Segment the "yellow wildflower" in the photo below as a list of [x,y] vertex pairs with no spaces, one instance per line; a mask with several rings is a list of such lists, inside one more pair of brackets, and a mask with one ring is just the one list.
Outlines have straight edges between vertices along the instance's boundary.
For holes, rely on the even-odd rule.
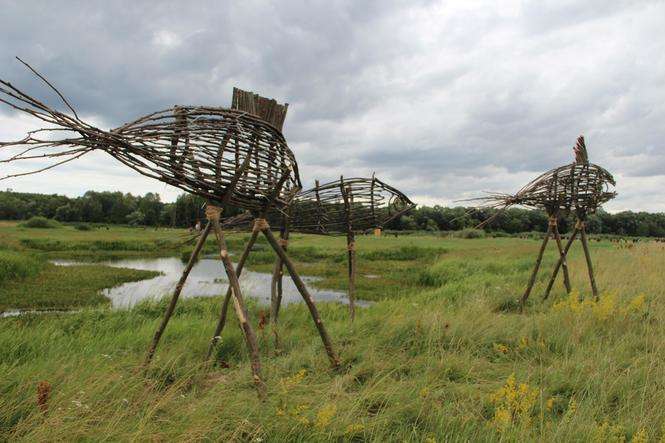
[[424,399],[425,397],[426,399],[429,395],[430,391],[428,387],[423,387],[419,392],[419,396]]
[[511,374],[507,380],[504,386],[499,389],[492,395],[491,400],[496,406],[494,418],[494,423],[498,428],[503,429],[513,422],[529,423],[532,410],[536,402],[538,391],[525,383],[517,384],[514,374]]
[[611,442],[621,443],[625,442],[625,435],[623,427],[617,424],[613,425],[609,423],[609,422],[606,418],[603,423],[597,426],[592,435],[592,442],[602,443]]
[[552,411],[554,406],[555,400],[554,398],[549,398],[546,403],[546,405],[547,411],[551,412]]
[[336,413],[336,406],[333,404],[328,404],[321,409],[317,414],[315,422],[315,426],[320,429],[327,427]]
[[299,405],[294,408],[293,407],[292,414],[295,415],[299,415],[306,411],[308,409],[307,405],[302,404],[304,405]]
[[629,303],[626,309],[626,313],[634,312],[638,312],[642,311],[645,305],[646,300],[646,296],[644,294],[640,294],[632,299]]
[[504,408],[501,407],[496,409],[495,414],[493,420],[493,424],[500,430],[504,430],[510,426],[512,422],[512,417],[510,412]]
[[503,354],[507,354],[509,352],[509,348],[505,345],[501,343],[494,343],[494,345],[493,346],[495,351]]
[[591,308],[592,312],[597,319],[602,320],[606,320],[612,316],[615,313],[617,305],[617,298],[616,294],[610,294],[603,297],[597,302],[592,304]]
[[641,428],[632,436],[631,443],[647,443],[648,439],[648,435],[645,429]]
[[281,378],[280,383],[285,390],[293,387],[299,384],[303,381],[307,374],[307,369],[302,369],[290,377]]
[[353,435],[358,434],[364,431],[365,426],[361,423],[355,423],[347,426],[345,433],[345,434],[349,435]]
[[554,309],[561,312],[567,312],[584,318],[589,317],[604,321],[623,315],[627,315],[631,313],[638,313],[644,310],[646,299],[646,295],[642,294],[632,298],[624,307],[620,306],[617,294],[613,293],[605,294],[601,295],[598,301],[594,301],[587,299],[580,301],[578,293],[573,292],[570,296],[554,305]]
[[573,416],[576,412],[578,408],[578,405],[574,398],[570,398],[572,399],[569,402],[568,407],[566,411],[564,419],[565,418],[569,418]]

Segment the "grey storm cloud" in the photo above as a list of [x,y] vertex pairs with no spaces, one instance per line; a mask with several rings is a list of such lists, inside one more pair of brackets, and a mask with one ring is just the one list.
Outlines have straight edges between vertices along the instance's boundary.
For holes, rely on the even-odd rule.
[[[665,147],[665,2],[545,1],[485,2],[375,1],[248,1],[236,2],[200,1],[188,2],[4,1],[0,15],[0,76],[55,105],[57,99],[12,57],[20,56],[49,78],[83,114],[103,127],[114,127],[144,114],[178,104],[229,105],[232,86],[253,90],[291,104],[284,132],[298,159],[304,183],[375,172],[413,196],[419,202],[448,204],[489,191],[513,192],[542,171],[571,161],[574,138],[584,132],[592,161],[605,166],[617,175],[619,197],[608,205],[609,210],[634,209],[665,211]],[[17,190],[79,194],[87,189],[158,192],[170,200],[178,191],[140,177],[97,155],[43,175],[0,182]],[[0,107],[0,139],[15,136],[27,121]],[[0,172],[22,170],[22,166],[0,166]]]

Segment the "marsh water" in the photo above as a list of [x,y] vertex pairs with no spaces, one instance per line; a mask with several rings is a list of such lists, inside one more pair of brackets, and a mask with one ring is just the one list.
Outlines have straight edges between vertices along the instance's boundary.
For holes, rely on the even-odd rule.
[[[185,265],[180,259],[173,257],[164,257],[160,258],[136,258],[98,263],[108,266],[157,271],[162,275],[149,279],[127,283],[102,290],[103,295],[110,299],[113,308],[128,308],[145,299],[157,299],[171,294],[180,277]],[[194,266],[181,293],[181,297],[208,296],[219,296],[227,291],[228,280],[219,259],[202,258]],[[239,280],[243,295],[257,300],[259,304],[270,305],[271,274],[255,272],[244,269]],[[316,301],[327,301],[349,303],[345,292],[317,289],[308,284],[308,288]],[[283,280],[283,304],[302,302],[302,298],[286,271]],[[86,264],[74,261],[54,260],[54,264],[63,266]],[[317,280],[313,277],[302,277],[306,284]]]

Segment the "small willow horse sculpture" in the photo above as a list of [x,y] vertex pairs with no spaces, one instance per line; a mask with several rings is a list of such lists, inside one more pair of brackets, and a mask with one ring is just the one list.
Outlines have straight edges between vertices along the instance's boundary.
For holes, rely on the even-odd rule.
[[[349,285],[348,290],[349,305],[351,320],[355,318],[355,297],[356,253],[355,234],[383,227],[389,222],[411,210],[415,205],[406,195],[372,175],[371,179],[360,177],[345,179],[342,175],[339,180],[320,185],[317,179],[314,187],[297,195],[292,203],[284,211],[281,233],[288,235],[288,231],[324,235],[345,234],[347,242],[347,257]],[[273,282],[273,300],[270,319],[276,322],[281,302],[281,285],[282,265],[278,260],[274,273]]]
[[[575,162],[551,170],[536,178],[514,195],[496,194],[481,199],[489,203],[483,206],[500,208],[500,212],[513,205],[520,205],[543,210],[548,214],[549,220],[547,233],[541,245],[535,265],[525,291],[520,300],[522,308],[527,300],[534,285],[549,238],[553,236],[557,244],[559,258],[547,287],[544,298],[548,297],[559,271],[563,266],[564,283],[568,293],[571,289],[566,258],[573,241],[580,235],[588,270],[593,295],[597,300],[598,294],[586,233],[586,222],[588,215],[595,213],[600,206],[615,197],[616,193],[609,189],[617,184],[612,175],[605,169],[589,162],[584,138],[580,135],[574,147]],[[558,229],[558,218],[572,212],[576,218],[575,227],[565,247],[563,247]],[[480,224],[485,225],[493,220],[498,214]]]
[[[394,219],[414,208],[415,204],[403,193],[373,176],[369,178],[344,178],[320,185],[318,179],[314,188],[298,193],[290,204],[283,208],[271,212],[268,217],[272,225],[279,226],[281,235],[280,241],[284,249],[288,247],[289,232],[325,235],[345,234],[347,243],[348,277],[349,281],[348,292],[350,315],[352,322],[355,316],[355,297],[356,255],[355,234],[382,227]],[[277,331],[277,321],[282,299],[283,262],[279,259],[275,263],[271,288],[271,304],[270,319],[277,347],[279,347],[279,335]],[[237,217],[234,224],[230,219],[229,223],[239,228],[248,227],[248,218]]]
[[[265,396],[265,386],[261,377],[259,353],[254,332],[251,326],[238,280],[243,261],[235,270],[231,262],[220,222],[222,206],[231,205],[248,210],[254,215],[254,241],[259,232],[263,234],[288,269],[310,311],[332,365],[337,368],[339,361],[312,298],[285,252],[273,234],[264,216],[272,209],[284,207],[301,187],[296,160],[281,132],[288,105],[284,105],[250,92],[234,89],[232,109],[196,106],[179,106],[150,114],[112,130],[104,131],[81,120],[74,109],[61,93],[33,68],[21,61],[56,93],[71,113],[63,113],[26,94],[6,81],[0,79],[0,101],[16,110],[34,117],[49,126],[28,133],[26,137],[17,141],[0,143],[0,149],[21,148],[20,152],[2,161],[3,163],[34,159],[57,159],[56,163],[41,169],[3,177],[8,178],[41,172],[80,157],[94,150],[106,152],[125,165],[142,174],[203,197],[207,200],[206,214],[208,221],[199,238],[190,259],[176,287],[164,317],[151,343],[145,363],[149,363],[174,310],[183,286],[211,230],[216,234],[222,262],[229,281],[235,309],[250,354],[253,377],[260,396]],[[220,335],[215,333],[211,342],[210,350]]]

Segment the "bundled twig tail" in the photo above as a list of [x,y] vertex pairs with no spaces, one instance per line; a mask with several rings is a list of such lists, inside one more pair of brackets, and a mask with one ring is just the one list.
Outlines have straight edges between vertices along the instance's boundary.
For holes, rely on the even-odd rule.
[[577,139],[576,143],[573,149],[575,156],[575,162],[579,164],[585,164],[589,163],[587,148],[586,147],[584,138],[581,134]]
[[22,64],[54,91],[73,115],[61,112],[50,107],[41,101],[20,90],[7,81],[0,79],[0,103],[4,103],[15,110],[34,117],[49,126],[31,131],[23,138],[16,141],[0,142],[0,149],[24,148],[21,152],[0,160],[0,164],[22,160],[45,159],[59,158],[54,164],[34,170],[0,177],[0,180],[39,173],[79,158],[85,154],[98,147],[100,139],[114,139],[114,136],[80,120],[74,108],[59,90],[35,69],[27,63],[17,57]]

